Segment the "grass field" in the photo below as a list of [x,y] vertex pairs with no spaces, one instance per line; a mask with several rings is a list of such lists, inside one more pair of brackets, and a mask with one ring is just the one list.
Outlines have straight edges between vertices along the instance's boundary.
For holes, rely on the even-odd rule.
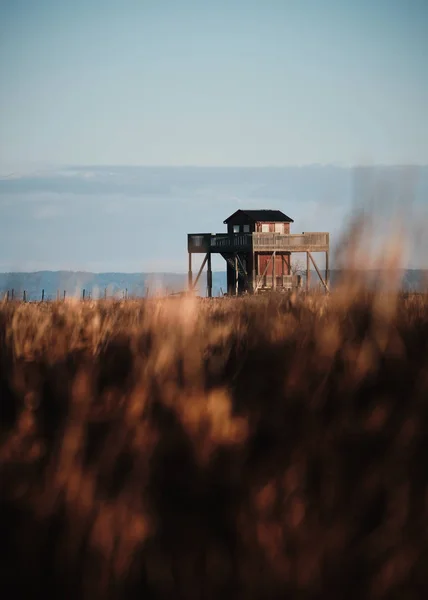
[[0,441],[1,527],[0,595],[4,598],[163,598],[420,599],[428,594],[428,296],[369,293],[351,284],[329,296],[273,297],[200,301],[192,298],[99,303],[5,304],[0,308],[0,367],[1,435]]

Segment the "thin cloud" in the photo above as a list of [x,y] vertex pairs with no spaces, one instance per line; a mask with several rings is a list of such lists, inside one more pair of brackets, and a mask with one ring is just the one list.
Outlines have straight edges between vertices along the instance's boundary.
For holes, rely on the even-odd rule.
[[42,206],[35,207],[33,211],[33,217],[40,220],[47,219],[53,219],[62,216],[63,212],[62,208],[57,205],[40,205]]

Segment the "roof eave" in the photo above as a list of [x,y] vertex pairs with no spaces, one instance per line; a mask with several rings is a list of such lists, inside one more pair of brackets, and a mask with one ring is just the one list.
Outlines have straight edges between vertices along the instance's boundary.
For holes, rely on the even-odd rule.
[[223,220],[223,224],[228,224],[228,223],[236,214],[240,212],[246,212],[241,209],[238,209],[224,221]]

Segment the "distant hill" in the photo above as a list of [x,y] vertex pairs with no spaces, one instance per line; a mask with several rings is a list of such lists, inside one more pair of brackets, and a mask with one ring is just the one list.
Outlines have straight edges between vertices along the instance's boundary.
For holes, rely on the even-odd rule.
[[[40,300],[43,289],[45,299],[55,299],[58,291],[61,297],[65,291],[67,296],[80,297],[84,288],[86,294],[95,297],[102,297],[106,291],[109,297],[114,296],[121,297],[126,289],[128,294],[142,297],[147,295],[151,296],[158,293],[172,293],[185,290],[187,285],[187,275],[183,273],[100,273],[65,271],[41,271],[30,273],[0,273],[0,293],[2,297],[7,291],[14,291],[15,297],[21,297],[25,289],[27,300]],[[404,270],[402,278],[402,289],[409,291],[421,291],[427,288],[428,270]],[[213,294],[217,296],[226,291],[226,272],[213,272]],[[205,284],[205,272],[201,277],[198,289],[199,295],[205,295],[206,291]],[[331,271],[331,285],[334,286],[340,274],[340,271]],[[311,283],[314,287],[319,283],[316,273],[312,272]],[[371,280],[376,282],[377,274],[374,270],[371,274]]]

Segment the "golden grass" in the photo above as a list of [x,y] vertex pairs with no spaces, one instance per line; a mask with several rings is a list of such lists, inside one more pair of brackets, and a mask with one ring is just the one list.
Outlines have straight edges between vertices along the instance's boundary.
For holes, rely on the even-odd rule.
[[0,310],[0,366],[1,424],[0,455],[2,558],[0,565],[1,597],[29,598],[51,595],[57,598],[293,598],[424,598],[428,592],[428,462],[428,298],[420,295],[398,296],[381,292],[371,293],[350,284],[330,296],[245,298],[203,301],[192,298],[120,302],[29,304],[3,304]]

